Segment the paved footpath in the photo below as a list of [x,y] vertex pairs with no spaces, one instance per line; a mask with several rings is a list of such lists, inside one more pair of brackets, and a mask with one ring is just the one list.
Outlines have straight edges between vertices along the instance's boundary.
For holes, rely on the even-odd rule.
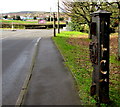
[[80,105],[80,99],[74,85],[74,80],[70,72],[64,65],[63,59],[53,42],[51,38],[42,38],[40,41],[38,54],[35,66],[33,72],[33,73],[28,90],[28,93],[27,93],[24,105]]

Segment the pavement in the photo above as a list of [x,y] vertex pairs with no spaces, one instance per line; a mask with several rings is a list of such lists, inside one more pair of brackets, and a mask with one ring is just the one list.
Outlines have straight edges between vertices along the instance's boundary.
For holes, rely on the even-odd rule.
[[64,61],[58,50],[54,44],[50,36],[47,38],[42,38],[40,41],[38,49],[38,53],[32,74],[32,76],[29,84],[28,91],[25,98],[24,105],[80,105],[80,100],[79,96],[75,87],[75,83],[73,78],[70,72],[64,64]]

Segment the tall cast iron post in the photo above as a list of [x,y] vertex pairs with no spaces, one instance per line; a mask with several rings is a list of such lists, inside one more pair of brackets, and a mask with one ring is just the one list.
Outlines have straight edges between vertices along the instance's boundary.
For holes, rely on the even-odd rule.
[[92,38],[92,42],[90,44],[90,57],[93,67],[92,83],[91,90],[91,96],[92,96],[96,95],[97,97],[96,98],[97,102],[102,103],[108,103],[110,99],[109,98],[109,32],[110,34],[109,30],[110,18],[111,13],[103,10],[99,10],[91,14],[92,16],[91,30],[90,30]]

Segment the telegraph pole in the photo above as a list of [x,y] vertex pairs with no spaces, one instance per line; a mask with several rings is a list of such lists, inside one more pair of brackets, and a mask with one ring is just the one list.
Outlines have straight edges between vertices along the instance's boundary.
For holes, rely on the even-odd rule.
[[51,6],[50,8],[50,24],[51,22]]
[[59,0],[58,1],[58,33],[60,33],[60,19],[59,21],[60,17],[59,6]]
[[55,13],[53,13],[54,21],[53,20],[54,24],[53,22],[54,33],[54,37],[56,37],[56,25],[55,27],[56,23],[55,18]]

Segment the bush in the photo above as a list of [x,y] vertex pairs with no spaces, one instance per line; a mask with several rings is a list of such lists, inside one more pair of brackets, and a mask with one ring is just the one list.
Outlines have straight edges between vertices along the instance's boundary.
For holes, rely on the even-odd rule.
[[82,24],[74,22],[70,22],[68,23],[69,29],[70,27],[72,31],[87,32],[86,33],[90,32],[89,31],[89,26],[86,24]]
[[4,16],[2,17],[6,19],[9,17],[6,15]]
[[64,17],[62,17],[58,19],[61,21],[64,21]]
[[21,20],[20,16],[16,16],[16,20]]
[[33,19],[36,20],[37,20],[37,17],[35,15]]

